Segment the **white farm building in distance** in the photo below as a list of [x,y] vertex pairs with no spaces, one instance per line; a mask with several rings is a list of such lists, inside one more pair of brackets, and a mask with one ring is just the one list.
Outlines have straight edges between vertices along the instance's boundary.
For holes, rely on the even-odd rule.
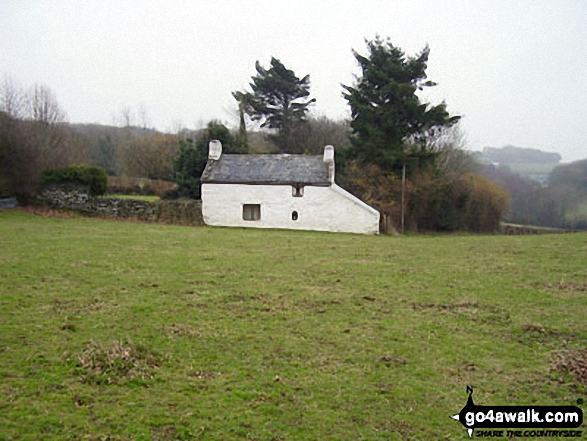
[[323,155],[314,156],[302,155],[274,154],[252,155],[230,154],[223,155],[221,142],[212,140],[210,146],[208,162],[201,178],[202,187],[201,194],[203,218],[206,225],[223,226],[311,230],[368,234],[377,234],[379,230],[379,212],[335,184],[334,150],[333,146],[326,146]]

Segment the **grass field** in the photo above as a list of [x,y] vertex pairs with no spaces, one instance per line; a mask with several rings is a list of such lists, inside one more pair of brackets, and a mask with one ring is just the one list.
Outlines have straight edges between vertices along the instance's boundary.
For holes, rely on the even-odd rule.
[[111,195],[107,195],[107,197],[111,197],[121,199],[126,199],[141,200],[149,202],[154,202],[161,199],[160,198],[159,196],[143,195],[135,195],[117,194],[113,194]]
[[587,218],[587,202],[582,202],[584,203],[579,204],[576,209],[572,212],[571,213],[567,213],[567,217],[566,215],[567,220],[585,218]]
[[466,384],[474,386],[477,405],[574,405],[587,394],[580,367],[587,347],[587,233],[532,236],[443,236],[381,237],[272,230],[177,227],[82,218],[68,219],[44,218],[13,210],[0,211],[0,436],[6,439],[315,440],[466,439],[464,428],[449,418],[466,404]]

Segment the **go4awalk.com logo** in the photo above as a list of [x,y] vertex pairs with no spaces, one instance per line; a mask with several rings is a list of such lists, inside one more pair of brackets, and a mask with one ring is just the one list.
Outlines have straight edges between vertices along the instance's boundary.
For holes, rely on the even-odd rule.
[[460,422],[466,429],[470,438],[474,432],[476,437],[523,437],[536,438],[581,437],[583,431],[577,430],[559,430],[563,429],[574,429],[580,427],[583,421],[583,412],[579,407],[573,406],[481,406],[474,403],[472,398],[473,390],[472,386],[467,386],[468,399],[466,404],[459,413],[452,416],[451,418]]

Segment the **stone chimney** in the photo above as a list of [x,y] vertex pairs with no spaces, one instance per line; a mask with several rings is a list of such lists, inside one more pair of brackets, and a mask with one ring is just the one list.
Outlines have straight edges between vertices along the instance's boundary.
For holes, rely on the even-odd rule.
[[222,144],[219,140],[214,139],[209,142],[209,154],[208,158],[214,160],[219,160],[222,154]]
[[331,145],[327,145],[324,149],[323,161],[328,167],[328,178],[331,183],[334,183],[335,174],[334,151],[334,147]]

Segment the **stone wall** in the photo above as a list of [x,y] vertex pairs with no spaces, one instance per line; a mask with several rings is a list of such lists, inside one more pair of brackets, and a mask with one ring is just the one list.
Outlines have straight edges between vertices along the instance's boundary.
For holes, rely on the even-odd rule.
[[7,208],[13,208],[17,206],[18,204],[16,199],[14,198],[0,198],[0,209]]
[[576,232],[576,230],[572,230],[556,228],[522,225],[506,223],[501,223],[501,233],[507,235],[525,235],[548,234],[555,234]]
[[161,222],[173,224],[199,226],[204,224],[202,217],[201,202],[189,199],[169,200],[163,200],[152,202],[135,199],[121,199],[110,197],[96,197],[90,196],[84,187],[46,187],[37,198],[40,203],[51,208],[71,210],[85,214],[130,219],[149,222]]

